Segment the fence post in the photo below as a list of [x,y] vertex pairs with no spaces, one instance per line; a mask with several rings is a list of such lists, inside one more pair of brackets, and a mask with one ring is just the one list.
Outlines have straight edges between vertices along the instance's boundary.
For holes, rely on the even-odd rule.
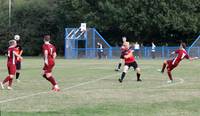
[[96,50],[97,52],[96,48],[96,44],[95,46],[96,41],[95,34],[95,30],[96,29],[92,28],[92,36],[93,46],[92,46],[94,49],[92,58],[95,58],[96,56]]
[[167,46],[167,58],[169,58],[169,48]]
[[67,58],[67,47],[66,49],[67,46],[67,42],[66,44],[67,40],[67,37],[68,33],[66,27],[65,30],[65,37],[64,50],[64,56],[66,60]]
[[165,50],[164,51],[164,46],[162,46],[162,57],[164,60],[164,54],[165,56],[164,52]]
[[112,59],[112,48],[113,47],[109,48],[109,59]]
[[66,45],[67,47],[66,43],[67,41],[65,37],[64,49],[64,56],[66,60],[67,58],[67,51],[66,48],[67,50]]
[[[87,30],[84,34],[85,46],[85,57],[88,58],[89,58],[88,55],[88,39]],[[89,50],[89,52],[90,52],[90,51]]]
[[144,47],[144,57],[148,56],[145,54],[147,54],[146,51],[146,47]]

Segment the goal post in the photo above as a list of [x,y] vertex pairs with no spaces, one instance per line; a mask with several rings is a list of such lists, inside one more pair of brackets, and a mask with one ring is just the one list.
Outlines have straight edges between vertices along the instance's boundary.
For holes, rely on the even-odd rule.
[[112,58],[112,48],[109,44],[100,34],[95,28],[86,28],[86,24],[84,23],[78,28],[65,28],[65,42],[64,55],[66,59],[70,59],[85,58],[97,58],[98,54],[97,51],[98,53],[97,43],[101,43],[103,47],[103,54],[102,58]]
[[196,57],[200,57],[200,34],[197,38],[188,49],[188,52],[190,56],[194,57],[198,56]]

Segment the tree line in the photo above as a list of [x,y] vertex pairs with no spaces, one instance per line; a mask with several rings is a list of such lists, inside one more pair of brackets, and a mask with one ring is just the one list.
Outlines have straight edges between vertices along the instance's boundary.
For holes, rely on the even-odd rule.
[[87,27],[91,27],[96,28],[111,45],[120,44],[122,36],[127,36],[128,40],[133,42],[137,41],[146,45],[147,45],[153,41],[160,45],[167,43],[170,45],[176,45],[177,42],[181,40],[189,44],[191,44],[199,33],[200,25],[200,4],[199,0],[97,0],[99,1],[93,0],[12,0],[11,25],[8,25],[8,1],[0,0],[0,52],[3,53],[6,49],[8,40],[12,39],[14,34],[19,34],[22,40],[21,43],[24,49],[25,55],[40,55],[40,47],[42,44],[42,34],[52,34],[52,41],[56,46],[59,54],[63,56],[64,46],[64,28],[69,27],[79,27],[82,22],[87,23]]

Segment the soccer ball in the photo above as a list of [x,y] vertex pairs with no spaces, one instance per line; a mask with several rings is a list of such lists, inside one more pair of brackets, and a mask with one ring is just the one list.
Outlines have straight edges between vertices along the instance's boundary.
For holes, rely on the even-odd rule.
[[17,42],[18,41],[20,40],[20,36],[19,35],[15,35],[14,38]]

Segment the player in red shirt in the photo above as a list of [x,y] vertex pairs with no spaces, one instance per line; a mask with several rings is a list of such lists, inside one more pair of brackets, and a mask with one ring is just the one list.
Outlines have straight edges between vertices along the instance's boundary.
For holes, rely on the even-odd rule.
[[42,47],[44,58],[43,76],[43,77],[51,83],[53,87],[52,88],[53,91],[59,91],[60,89],[57,84],[57,83],[52,75],[52,70],[55,64],[55,59],[57,55],[56,53],[56,49],[50,42],[50,35],[45,35],[44,38],[44,43]]
[[125,65],[124,66],[124,70],[121,75],[121,78],[117,80],[120,82],[121,84],[127,72],[130,68],[131,67],[135,68],[133,69],[136,70],[137,80],[138,81],[142,81],[140,77],[141,73],[140,72],[140,68],[139,68],[137,63],[133,55],[133,51],[134,50],[130,49],[129,42],[125,42],[124,45],[126,50],[124,54]]
[[[23,50],[20,44],[20,36],[19,35],[15,35],[14,38],[17,42],[17,47],[16,45],[17,52],[16,53],[20,55],[21,56],[22,56]],[[16,78],[17,82],[20,82],[19,78],[21,67],[21,59],[19,58],[17,58],[16,63]]]
[[22,57],[16,53],[17,51],[15,47],[16,47],[17,43],[15,40],[10,40],[9,43],[8,53],[7,66],[9,75],[4,79],[3,83],[0,83],[3,90],[4,88],[4,84],[8,82],[8,87],[6,87],[10,90],[12,89],[11,85],[12,86],[13,77],[15,76],[16,72],[16,58],[18,58],[22,59]]
[[117,66],[115,70],[116,71],[120,71],[121,66],[124,61],[124,56],[125,48],[124,44],[126,41],[126,37],[122,37],[123,44],[122,45],[120,49],[121,53],[120,57],[120,61]]
[[179,49],[171,53],[171,55],[177,54],[175,55],[177,55],[174,59],[170,60],[165,60],[163,64],[163,66],[161,71],[163,74],[166,67],[167,65],[167,70],[168,76],[170,80],[167,82],[169,83],[173,82],[173,80],[171,72],[175,67],[177,67],[182,60],[185,59],[194,60],[199,58],[197,57],[191,58],[188,54],[186,50],[185,51],[186,45],[185,43],[181,43]]

